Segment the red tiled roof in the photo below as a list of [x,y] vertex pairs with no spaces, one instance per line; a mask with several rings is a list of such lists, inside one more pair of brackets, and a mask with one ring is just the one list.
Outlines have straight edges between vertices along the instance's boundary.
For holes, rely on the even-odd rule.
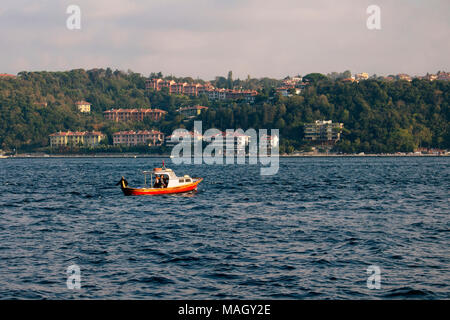
[[166,111],[159,109],[148,109],[154,112],[164,113],[168,113]]
[[76,136],[95,135],[104,135],[102,132],[94,131],[91,132],[87,131],[80,132],[78,131],[73,132],[69,131],[65,132],[58,132],[48,135],[51,136]]
[[130,130],[132,131],[122,131],[114,133],[113,132],[113,136],[124,135],[138,135],[155,134],[162,134],[162,132],[155,130],[140,130],[136,132],[137,131]]
[[91,105],[91,103],[84,101],[78,101],[77,100],[76,105]]
[[128,113],[137,112],[147,112],[156,113],[154,112],[161,113],[167,113],[166,111],[159,109],[152,109],[146,108],[148,109],[125,109],[119,108],[121,109],[112,109],[104,111],[103,113],[117,113],[124,112]]

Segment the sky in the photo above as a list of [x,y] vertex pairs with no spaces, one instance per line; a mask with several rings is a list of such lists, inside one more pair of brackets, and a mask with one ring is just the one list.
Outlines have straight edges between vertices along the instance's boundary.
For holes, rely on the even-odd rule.
[[[0,73],[16,74],[21,71],[61,71],[74,69],[108,68],[138,72],[145,76],[160,71],[165,75],[186,76],[210,80],[219,75],[226,76],[229,70],[233,71],[234,78],[265,77],[281,78],[315,72],[328,73],[349,70],[353,73],[366,72],[379,75],[406,73],[413,75],[450,71],[450,0],[270,0],[31,0],[2,0],[0,6]],[[81,29],[69,30],[65,24],[69,16],[66,12],[68,5],[78,5],[81,11]],[[365,24],[370,15],[366,12],[368,5],[379,5],[381,30],[369,30]]]

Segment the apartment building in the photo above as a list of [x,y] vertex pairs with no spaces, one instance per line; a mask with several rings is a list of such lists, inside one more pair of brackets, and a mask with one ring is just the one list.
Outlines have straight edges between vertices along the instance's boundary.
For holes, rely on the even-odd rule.
[[143,119],[147,117],[154,121],[158,121],[162,119],[167,112],[163,110],[157,109],[111,109],[103,112],[105,119],[118,122],[127,121],[143,121]]
[[158,146],[162,145],[164,141],[164,135],[162,132],[155,130],[144,130],[140,131],[125,131],[117,132],[113,134],[113,145],[120,145],[135,146],[139,145]]
[[50,143],[50,147],[58,147],[71,145],[76,146],[82,145],[83,146],[94,147],[98,145],[102,140],[106,139],[106,135],[100,132],[93,131],[91,132],[83,131],[85,132],[70,132],[72,131],[64,132],[59,132],[49,135]]
[[340,140],[340,135],[342,132],[343,127],[343,123],[333,123],[332,120],[317,120],[313,123],[305,124],[304,129],[305,139],[310,141],[319,143],[332,144]]

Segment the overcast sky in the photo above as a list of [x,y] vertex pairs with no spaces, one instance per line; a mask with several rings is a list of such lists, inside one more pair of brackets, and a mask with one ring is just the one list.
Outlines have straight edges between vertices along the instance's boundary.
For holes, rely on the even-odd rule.
[[[167,75],[199,77],[208,80],[232,70],[235,77],[261,77],[266,76],[280,78],[289,75],[350,70],[354,73],[359,72],[382,75],[402,73],[417,75],[445,70],[450,72],[450,0],[222,0],[2,0],[0,4],[0,73],[17,73],[21,71],[87,69],[99,67],[135,71],[147,76],[151,72],[162,72]],[[75,4],[81,8],[81,30],[70,30],[66,28],[67,6]],[[367,6],[375,4],[381,8],[381,30],[367,30]]]

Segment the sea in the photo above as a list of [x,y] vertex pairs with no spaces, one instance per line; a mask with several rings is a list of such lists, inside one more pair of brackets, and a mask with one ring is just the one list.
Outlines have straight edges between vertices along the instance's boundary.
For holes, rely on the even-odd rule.
[[[450,299],[450,220],[449,215],[450,157],[280,157],[279,172],[272,176],[261,176],[260,165],[214,165],[174,164],[168,159],[142,157],[132,158],[0,158],[0,299],[346,299]],[[187,175],[205,178],[195,193],[177,195],[126,197],[116,184],[123,175],[131,186],[142,186],[144,182],[142,171],[161,166],[161,160],[179,176]]]

